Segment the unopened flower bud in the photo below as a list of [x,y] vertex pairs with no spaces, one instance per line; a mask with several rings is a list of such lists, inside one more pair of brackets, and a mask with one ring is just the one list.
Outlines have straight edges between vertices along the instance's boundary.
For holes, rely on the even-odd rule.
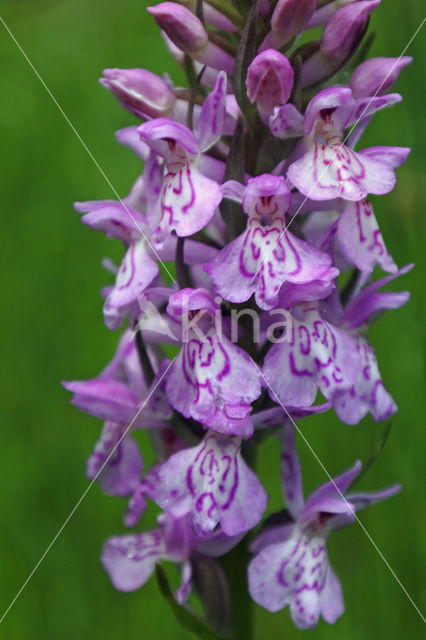
[[408,56],[397,58],[389,58],[381,57],[369,59],[358,66],[353,73],[349,82],[350,87],[355,98],[368,96],[383,95],[392,87],[397,80],[400,72],[404,67],[411,63],[412,58]]
[[319,82],[333,75],[346,61],[353,51],[357,43],[362,36],[369,15],[374,8],[380,4],[380,0],[362,0],[357,2],[353,2],[336,10],[327,21],[324,30],[320,45],[320,49],[305,61],[302,68],[302,87]]
[[247,90],[249,99],[252,103],[256,102],[260,110],[269,116],[276,105],[284,105],[289,99],[293,85],[294,73],[291,65],[285,56],[279,52],[273,49],[267,49],[258,55],[249,66],[246,81]]
[[326,56],[343,62],[352,50],[364,28],[368,17],[375,7],[380,4],[380,0],[364,0],[352,3],[337,10],[326,23],[321,43],[321,50]]
[[165,32],[178,48],[188,54],[192,55],[197,51],[204,48],[208,43],[208,35],[200,20],[187,8],[174,2],[165,2],[153,7],[149,7],[148,10],[153,16],[157,23]]
[[170,115],[175,102],[175,97],[171,88],[163,79],[151,72],[144,69],[135,68],[133,69],[104,69],[103,76],[100,80],[101,84],[111,90],[121,103],[123,107],[127,109],[139,117],[158,117]]
[[260,52],[268,48],[274,48],[279,49],[296,35],[302,31],[305,27],[314,13],[316,6],[316,0],[278,0],[271,19],[271,30],[259,48]]
[[234,62],[232,57],[215,44],[209,42],[208,34],[200,20],[186,7],[175,2],[165,2],[153,7],[149,7],[148,10],[153,16],[157,23],[170,39],[180,50],[206,65],[232,73]]

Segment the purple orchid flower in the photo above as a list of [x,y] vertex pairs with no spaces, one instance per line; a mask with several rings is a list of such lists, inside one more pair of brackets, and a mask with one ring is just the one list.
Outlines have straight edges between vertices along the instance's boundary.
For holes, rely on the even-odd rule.
[[[133,319],[140,314],[140,297],[159,274],[158,261],[174,260],[176,252],[176,236],[167,237],[162,248],[157,251],[150,244],[145,210],[155,206],[161,191],[163,172],[154,154],[150,152],[146,158],[144,170],[140,179],[136,182],[129,195],[121,201],[112,200],[80,202],[74,204],[75,210],[85,213],[80,220],[93,229],[104,231],[109,237],[114,237],[123,241],[127,249],[116,275],[115,285],[108,291],[103,311],[106,325],[111,329],[117,329],[127,314]],[[184,246],[184,263],[188,265],[198,264],[217,254],[217,249],[189,239]]]
[[127,426],[131,423],[136,428],[164,428],[170,416],[170,407],[164,393],[163,385],[158,383],[167,365],[166,361],[159,367],[154,357],[151,361],[153,366],[158,372],[151,386],[146,384],[141,368],[134,338],[132,333],[129,329],[121,337],[117,351],[111,362],[101,373],[98,377],[85,381],[63,382],[63,386],[73,393],[72,403],[80,409],[87,413],[105,421]]
[[225,535],[234,536],[250,530],[261,520],[267,504],[267,495],[255,473],[248,467],[241,455],[241,438],[234,436],[226,437],[209,430],[202,442],[196,446],[179,452],[173,455],[159,467],[157,484],[154,493],[154,499],[160,507],[175,518],[180,518],[189,515],[191,524],[197,536],[211,536],[218,524]]
[[392,273],[397,272],[397,266],[386,248],[372,205],[367,199],[356,202],[347,202],[345,207],[334,226],[336,230],[336,238],[345,257],[362,272],[371,273],[376,263],[385,271]]
[[[258,369],[245,351],[231,342],[214,324],[215,317],[219,309],[210,292],[205,289],[184,289],[170,296],[168,313],[173,317],[182,319],[184,332],[182,348],[168,372],[166,384],[167,395],[172,406],[187,418],[191,417],[214,430],[221,433],[249,437],[254,429],[249,417],[252,402],[258,398],[261,392],[260,374]],[[244,378],[244,386],[240,385]]]
[[273,344],[265,358],[263,371],[267,382],[273,389],[270,394],[272,400],[278,400],[286,407],[308,407],[314,402],[318,389],[331,402],[339,418],[347,424],[355,425],[370,411],[376,421],[385,420],[397,410],[397,406],[386,389],[381,378],[374,350],[360,331],[368,322],[372,315],[389,308],[397,308],[408,302],[409,292],[377,292],[380,288],[411,269],[411,264],[395,273],[375,282],[359,292],[343,309],[335,295],[331,295],[322,306],[333,321],[326,320],[315,303],[300,303],[300,297],[307,297],[309,292],[298,291],[298,286],[290,287],[282,294],[282,303],[284,307],[293,305],[288,325],[291,329],[285,340]]
[[127,427],[115,423],[105,422],[100,438],[87,461],[86,474],[89,479],[98,481],[104,493],[111,495],[124,496],[129,496],[135,491],[139,484],[143,466],[142,460],[137,443],[126,434]]
[[313,200],[327,200],[340,197],[346,200],[358,201],[370,194],[385,194],[392,190],[396,181],[394,169],[404,163],[410,150],[403,147],[371,147],[356,153],[342,142],[344,130],[358,122],[372,115],[375,111],[400,101],[401,97],[397,94],[355,100],[350,89],[346,87],[332,87],[320,91],[308,104],[304,118],[291,104],[276,108],[270,120],[271,130],[275,136],[282,138],[297,136],[305,134],[307,150],[300,159],[290,165],[287,176],[300,192]]
[[162,560],[167,560],[181,564],[182,570],[182,583],[175,596],[179,603],[185,602],[188,596],[191,585],[192,570],[190,556],[196,545],[196,539],[188,525],[185,518],[177,519],[161,515],[158,529],[147,532],[114,537],[106,541],[103,548],[101,560],[112,581],[113,585],[118,589],[126,592],[138,589],[148,581],[154,571],[156,563]]
[[408,302],[410,295],[408,291],[396,292],[382,292],[378,290],[395,279],[411,270],[414,265],[410,264],[395,273],[379,280],[366,287],[350,300],[342,312],[342,327],[356,336],[357,347],[361,362],[361,369],[351,389],[338,392],[334,398],[333,405],[337,415],[344,422],[351,425],[356,424],[370,411],[377,422],[387,419],[397,411],[397,405],[387,390],[382,380],[374,350],[365,337],[359,333],[359,329],[371,322],[371,317],[386,310],[399,308]]
[[167,171],[164,179],[153,226],[153,238],[158,247],[162,245],[166,236],[174,229],[179,237],[192,235],[204,227],[212,218],[222,198],[220,187],[215,181],[203,175],[197,168],[200,154],[210,148],[219,140],[224,126],[226,103],[226,75],[219,72],[215,87],[204,102],[198,127],[195,134],[186,127],[167,118],[159,118],[145,123],[138,128],[141,138],[157,153],[164,158]]
[[167,514],[161,514],[158,518],[158,528],[152,531],[113,537],[106,541],[103,548],[101,560],[115,588],[125,592],[136,590],[145,584],[154,572],[156,563],[164,560],[176,563],[181,567],[182,582],[175,594],[176,601],[181,604],[187,600],[192,587],[193,564],[197,564],[204,554],[212,558],[227,552],[240,541],[242,535],[228,537],[219,532],[214,534],[208,539],[197,537],[194,533],[186,516],[179,518],[174,518]]
[[246,231],[230,243],[211,261],[204,268],[210,276],[216,291],[224,298],[232,302],[244,302],[254,293],[257,304],[264,309],[270,309],[277,306],[280,288],[285,281],[302,284],[316,280],[331,281],[338,275],[338,270],[333,267],[331,257],[286,230],[285,225],[285,215],[289,208],[291,200],[290,191],[282,177],[265,174],[249,180],[246,188],[238,183],[228,182],[223,187],[224,195],[236,199],[242,199],[243,209],[248,216],[248,225]]
[[338,391],[351,389],[356,380],[361,367],[360,357],[355,340],[341,329],[322,318],[317,303],[301,303],[292,308],[292,316],[288,324],[292,327],[287,339],[272,345],[265,358],[263,370],[266,380],[273,390],[270,394],[273,401],[279,400],[284,406],[306,407],[312,405],[319,389],[327,400],[332,401]]
[[361,471],[361,462],[356,462],[352,468],[320,487],[304,502],[300,466],[294,443],[294,428],[290,425],[283,429],[282,477],[287,509],[293,519],[293,523],[267,529],[256,538],[251,549],[257,554],[248,567],[249,592],[255,601],[268,610],[274,612],[289,606],[293,622],[299,629],[310,629],[316,626],[320,615],[331,625],[343,614],[344,606],[341,585],[328,560],[326,546],[330,534],[354,521],[356,511],[392,496],[400,490],[400,485],[394,485],[379,492],[346,494],[347,489]]
[[207,32],[199,18],[186,7],[173,2],[164,2],[147,9],[153,16],[159,26],[178,49],[194,58],[203,64],[220,70],[224,70],[228,73],[232,73],[234,65],[234,59],[220,47],[210,41]]
[[[411,268],[411,264],[399,270],[386,247],[368,195],[390,193],[395,183],[395,169],[405,161],[410,149],[399,147],[373,147],[357,151],[357,144],[376,111],[401,101],[399,94],[387,94],[410,58],[376,58],[357,65],[370,15],[381,0],[260,0],[254,3],[178,0],[149,8],[173,57],[185,70],[190,86],[174,87],[167,73],[160,77],[143,69],[105,69],[101,81],[142,124],[122,128],[115,136],[143,162],[143,170],[124,199],[75,203],[84,224],[122,242],[125,251],[118,267],[107,257],[102,265],[116,277],[114,283],[103,288],[105,324],[112,329],[128,323],[111,363],[93,380],[66,382],[74,405],[105,423],[87,463],[87,474],[105,493],[129,499],[123,525],[134,528],[149,506],[163,510],[155,530],[112,537],[104,545],[101,559],[114,587],[126,592],[139,588],[149,579],[158,561],[171,561],[179,566],[183,580],[175,595],[178,605],[187,602],[193,582],[214,635],[247,636],[231,608],[242,609],[238,594],[228,593],[226,577],[216,559],[232,550],[262,519],[269,499],[247,456],[270,437],[282,444],[282,477],[287,510],[268,518],[251,548],[256,554],[247,568],[251,598],[272,612],[288,606],[296,627],[313,628],[321,617],[333,624],[344,611],[341,585],[328,561],[326,546],[330,533],[356,520],[356,511],[396,493],[397,485],[376,493],[346,493],[361,469],[360,462],[304,499],[300,465],[295,446],[295,419],[307,419],[332,408],[343,423],[355,426],[369,412],[376,421],[387,419],[397,408],[382,379],[374,349],[367,339],[368,326],[384,311],[404,305],[410,294],[380,289]],[[155,459],[150,467],[145,466],[133,430],[147,428]],[[322,36],[310,40],[302,31],[324,25]],[[370,281],[376,265],[391,274],[374,282]],[[239,555],[234,572],[247,570]],[[336,71],[346,86],[332,86]],[[248,220],[242,231],[240,205]],[[168,268],[176,260],[176,280]],[[351,271],[346,284],[338,275]],[[223,198],[238,201],[232,208]]]

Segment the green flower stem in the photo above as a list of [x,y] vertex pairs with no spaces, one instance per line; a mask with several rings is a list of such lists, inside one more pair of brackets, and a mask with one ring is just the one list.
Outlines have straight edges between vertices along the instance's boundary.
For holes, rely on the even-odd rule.
[[231,607],[233,619],[233,629],[232,640],[253,640],[253,602],[248,592],[247,569],[250,557],[247,547],[247,541],[245,539],[223,558],[223,565],[228,581],[230,591]]

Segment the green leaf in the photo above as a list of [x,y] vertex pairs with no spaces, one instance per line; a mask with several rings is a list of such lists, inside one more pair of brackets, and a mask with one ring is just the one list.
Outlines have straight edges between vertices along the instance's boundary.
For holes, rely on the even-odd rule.
[[224,638],[213,631],[192,611],[186,605],[179,605],[176,601],[169,583],[167,575],[161,564],[157,563],[155,567],[155,573],[160,592],[169,605],[176,619],[181,626],[202,640],[226,640]]

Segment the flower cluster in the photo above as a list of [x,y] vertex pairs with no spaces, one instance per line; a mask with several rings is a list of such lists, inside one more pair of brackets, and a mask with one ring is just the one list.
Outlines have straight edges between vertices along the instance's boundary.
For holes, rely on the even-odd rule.
[[[116,281],[103,291],[105,324],[112,330],[125,326],[114,358],[95,379],[64,383],[77,407],[105,422],[87,466],[88,478],[98,481],[105,493],[130,499],[124,518],[125,526],[137,526],[150,500],[162,510],[155,531],[133,532],[106,541],[101,560],[115,587],[126,592],[147,582],[159,560],[171,560],[182,568],[182,583],[175,595],[178,603],[184,603],[195,584],[193,577],[207,566],[220,573],[220,557],[246,542],[244,536],[262,522],[269,498],[251,465],[254,451],[268,435],[276,439],[280,451],[285,512],[266,521],[251,544],[252,558],[247,568],[251,599],[272,612],[287,607],[297,628],[315,627],[320,616],[332,624],[344,611],[341,585],[327,559],[326,546],[330,533],[354,521],[356,511],[396,493],[398,485],[373,493],[346,492],[361,470],[361,462],[318,489],[305,501],[295,440],[297,418],[333,410],[344,424],[355,425],[369,412],[377,422],[390,417],[397,408],[381,377],[374,349],[367,337],[367,328],[384,310],[403,306],[410,294],[380,290],[412,267],[398,268],[386,247],[368,195],[389,193],[395,185],[395,169],[405,162],[409,149],[390,145],[357,149],[360,138],[375,112],[400,102],[401,95],[388,92],[410,58],[361,60],[359,47],[378,0],[319,1],[313,0],[264,0],[239,3],[240,11],[226,0],[163,2],[148,9],[160,28],[170,52],[187,72],[189,87],[175,87],[170,79],[142,69],[106,69],[100,81],[139,122],[117,132],[117,139],[143,159],[143,171],[124,199],[76,203],[84,223],[124,242],[124,256],[119,266],[106,262]],[[148,429],[156,456],[156,465],[145,471],[135,432]],[[300,45],[300,35],[323,25],[321,40]],[[376,265],[389,274],[376,280],[372,276]]]

